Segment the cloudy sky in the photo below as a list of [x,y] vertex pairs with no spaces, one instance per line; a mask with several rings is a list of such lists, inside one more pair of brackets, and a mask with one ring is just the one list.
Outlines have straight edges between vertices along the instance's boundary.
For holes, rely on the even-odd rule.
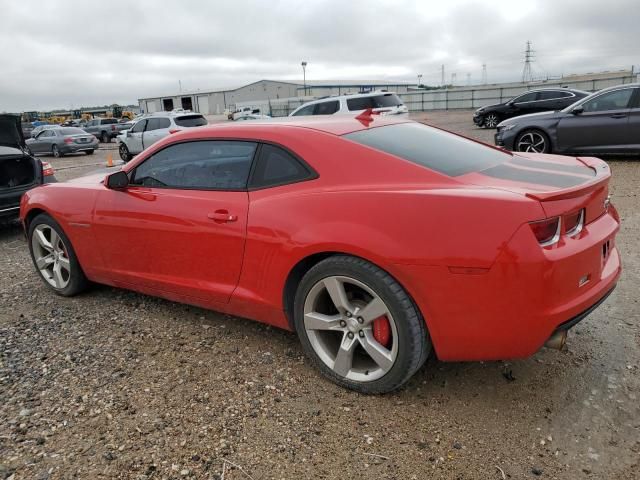
[[209,1],[125,0],[0,0],[0,111],[40,110],[118,103],[138,103],[136,98],[177,92],[181,82],[183,91],[237,86],[264,78],[298,80],[302,77],[300,62],[306,59],[308,80],[345,79],[387,79],[415,81],[418,73],[426,84],[440,84],[440,65],[445,64],[447,82],[455,71],[458,84],[481,82],[482,64],[486,62],[489,82],[517,80],[521,76],[526,40],[531,40],[536,54],[533,72],[538,77],[640,67],[640,0],[528,0],[524,1],[420,0],[252,0]]

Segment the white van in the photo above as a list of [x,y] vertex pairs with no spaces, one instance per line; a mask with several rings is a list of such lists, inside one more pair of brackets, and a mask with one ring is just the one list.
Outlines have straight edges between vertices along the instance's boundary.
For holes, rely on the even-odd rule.
[[356,115],[370,108],[375,112],[380,112],[381,115],[386,115],[401,114],[408,115],[408,109],[394,92],[378,91],[373,92],[358,94],[351,94],[328,97],[306,103],[294,110],[289,116],[328,115],[337,115],[341,114]]

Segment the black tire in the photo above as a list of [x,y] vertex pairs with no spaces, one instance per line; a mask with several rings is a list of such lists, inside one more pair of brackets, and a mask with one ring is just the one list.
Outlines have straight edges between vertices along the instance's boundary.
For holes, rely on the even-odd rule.
[[86,155],[92,155],[94,154],[94,150],[87,150],[85,151]]
[[55,144],[52,147],[52,155],[56,158],[60,158],[64,156],[64,155]]
[[126,144],[121,142],[118,149],[120,157],[125,163],[131,160],[132,156],[130,153]]
[[111,142],[111,138],[109,134],[106,132],[102,132],[102,133],[100,138],[102,143],[109,143]]
[[491,112],[487,114],[486,114],[483,119],[483,126],[486,128],[496,128],[501,119],[500,120],[500,116],[496,113]]
[[[536,129],[527,129],[518,134],[514,143],[514,151],[534,153],[552,153],[551,144],[548,136],[543,131]],[[531,145],[528,149],[527,145]]]
[[[73,296],[83,291],[87,288],[89,283],[80,265],[73,247],[69,239],[59,224],[47,214],[43,213],[36,216],[29,224],[28,237],[29,249],[34,266],[38,275],[45,284],[57,294],[66,297]],[[39,225],[46,225],[55,231],[63,242],[70,265],[70,271],[68,284],[63,288],[57,288],[52,285],[44,278],[37,265],[32,241],[34,232]]]
[[[431,350],[431,343],[425,322],[415,304],[399,283],[386,272],[368,261],[355,257],[343,255],[336,255],[319,262],[305,274],[298,287],[294,302],[294,325],[306,354],[325,377],[339,385],[364,394],[380,394],[390,392],[403,386],[425,362]],[[379,296],[393,316],[398,335],[398,350],[393,364],[383,376],[371,381],[362,382],[349,379],[336,373],[318,356],[309,339],[304,323],[304,307],[305,301],[311,290],[318,282],[330,276],[342,276],[354,279],[365,284]]]

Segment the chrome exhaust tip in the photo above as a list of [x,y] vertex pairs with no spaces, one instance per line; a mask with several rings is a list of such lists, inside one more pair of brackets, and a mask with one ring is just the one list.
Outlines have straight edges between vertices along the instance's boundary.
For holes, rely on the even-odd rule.
[[566,344],[567,336],[567,330],[562,330],[556,332],[549,338],[545,344],[545,347],[560,350],[562,350]]

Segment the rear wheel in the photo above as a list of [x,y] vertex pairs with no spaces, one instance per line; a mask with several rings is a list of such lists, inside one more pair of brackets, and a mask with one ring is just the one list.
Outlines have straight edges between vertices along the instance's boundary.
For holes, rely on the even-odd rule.
[[402,287],[388,274],[376,266],[362,259],[348,256],[335,256],[324,260],[311,268],[303,278],[296,294],[294,309],[294,323],[305,352],[325,376],[339,385],[364,393],[385,393],[403,386],[426,360],[431,346],[425,324],[416,307]]
[[484,117],[484,121],[483,124],[485,128],[496,128],[496,127],[500,121],[500,119],[498,115],[494,113],[489,113]]
[[101,137],[101,141],[104,143],[110,143],[111,139],[107,132],[102,132]]
[[131,160],[132,156],[129,151],[128,148],[125,143],[120,143],[119,148],[119,154],[121,159],[125,162],[127,162]]
[[521,133],[518,136],[515,143],[515,150],[520,152],[543,153],[550,153],[551,151],[549,139],[544,133],[538,130],[526,130]]
[[59,158],[63,156],[63,153],[59,150],[58,146],[54,144],[52,147],[52,155],[57,158]]
[[33,219],[29,226],[29,244],[31,256],[37,271],[44,282],[59,295],[66,296],[72,296],[84,290],[87,286],[88,282],[80,266],[71,243],[58,223],[46,214],[40,214]]

